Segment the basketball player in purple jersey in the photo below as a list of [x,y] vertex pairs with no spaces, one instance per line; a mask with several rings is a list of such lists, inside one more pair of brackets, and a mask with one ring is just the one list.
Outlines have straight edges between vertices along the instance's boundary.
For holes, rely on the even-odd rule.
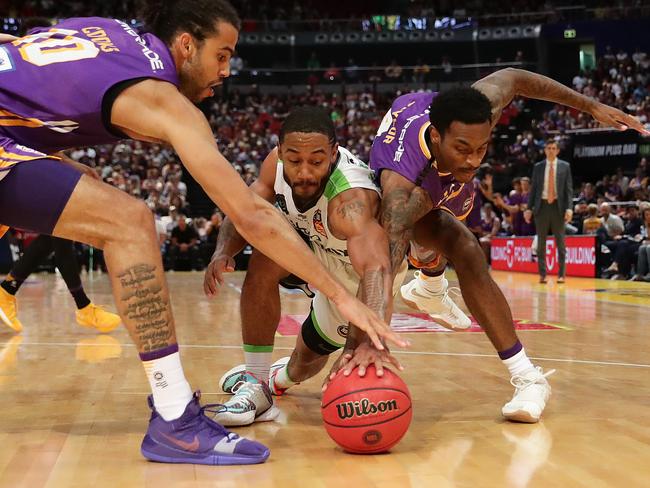
[[0,45],[0,223],[90,244],[104,251],[117,308],[139,351],[153,393],[149,402],[153,412],[141,450],[146,459],[165,462],[212,464],[251,464],[266,461],[270,450],[258,443],[241,438],[206,417],[184,376],[178,352],[173,318],[152,216],[146,204],[89,177],[51,154],[69,147],[110,143],[125,137],[172,144],[187,169],[231,219],[240,234],[283,267],[303,278],[331,299],[345,317],[370,334],[381,350],[380,337],[404,345],[380,318],[352,296],[324,268],[300,238],[272,206],[251,192],[228,162],[220,154],[207,122],[193,103],[212,95],[212,88],[229,75],[229,61],[236,45],[240,20],[227,0],[152,1],[144,15],[151,33],[139,35],[128,25],[115,19],[83,18],[64,20],[55,27],[32,30],[29,35]]
[[472,314],[482,326],[511,374],[511,382],[516,389],[513,398],[502,409],[503,415],[510,420],[532,422],[539,420],[551,391],[544,373],[529,360],[514,330],[511,312],[504,296],[490,276],[486,261],[479,244],[462,221],[472,207],[473,191],[472,180],[481,163],[491,139],[491,132],[502,110],[517,96],[526,96],[570,106],[589,113],[603,125],[621,130],[632,128],[644,134],[648,133],[634,117],[584,96],[547,77],[519,69],[504,69],[496,72],[477,82],[471,87],[456,88],[440,93],[412,93],[397,98],[381,124],[371,150],[370,165],[378,174],[382,189],[382,222],[389,235],[394,271],[410,248],[410,258],[420,269],[413,281],[402,287],[401,292],[405,301],[418,309],[435,315],[448,309],[444,270],[447,258],[452,262],[458,276],[464,300]]

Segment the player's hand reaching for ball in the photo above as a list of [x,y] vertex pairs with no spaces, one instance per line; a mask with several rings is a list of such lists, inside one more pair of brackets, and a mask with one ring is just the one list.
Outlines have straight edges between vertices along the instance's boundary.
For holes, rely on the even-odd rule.
[[206,269],[204,276],[204,291],[207,297],[213,297],[217,295],[220,287],[224,284],[224,273],[229,272],[234,272],[235,268],[235,263],[232,257],[225,255],[221,255],[219,256],[214,256]]
[[365,376],[367,369],[371,364],[375,364],[375,374],[379,377],[384,376],[384,367],[391,365],[399,371],[403,371],[403,367],[397,359],[392,355],[388,349],[380,350],[376,349],[371,343],[363,341],[355,350],[348,349],[344,349],[341,355],[333,365],[328,376],[325,381],[322,390],[326,390],[328,382],[332,380],[339,371],[343,370],[343,375],[348,376],[358,367],[357,374],[362,377]]
[[382,340],[389,342],[400,347],[407,347],[411,344],[402,338],[391,329],[389,325],[374,312],[360,301],[345,290],[335,296],[332,300],[344,318],[348,321],[367,334],[370,340],[375,347],[380,350],[385,349]]
[[644,135],[650,135],[650,131],[646,130],[641,122],[637,118],[618,109],[601,103],[596,103],[594,107],[591,111],[592,116],[605,127],[611,127],[618,130],[622,130],[633,129]]

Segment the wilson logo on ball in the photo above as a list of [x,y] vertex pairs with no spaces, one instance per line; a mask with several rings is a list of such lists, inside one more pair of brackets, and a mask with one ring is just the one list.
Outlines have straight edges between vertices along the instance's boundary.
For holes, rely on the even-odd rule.
[[359,401],[340,403],[336,405],[338,417],[342,420],[355,417],[361,417],[394,410],[399,410],[396,400],[383,401],[376,404],[372,403],[369,399],[365,398]]

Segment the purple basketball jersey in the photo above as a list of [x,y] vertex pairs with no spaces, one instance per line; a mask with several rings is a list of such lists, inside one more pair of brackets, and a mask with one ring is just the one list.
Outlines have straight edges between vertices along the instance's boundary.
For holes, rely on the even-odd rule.
[[437,92],[424,92],[407,94],[397,98],[384,118],[372,145],[370,156],[370,167],[379,175],[382,169],[394,171],[426,190],[430,196],[435,208],[446,210],[461,220],[467,217],[473,207],[474,191],[473,185],[460,183],[449,174],[439,172],[429,150],[426,133],[430,125],[429,118],[429,107]]
[[127,24],[114,19],[96,18],[75,18],[63,21],[54,27],[33,29],[27,36],[0,46],[0,136],[32,149],[48,154],[71,147],[93,145],[113,142],[124,137],[111,131],[109,122],[110,113],[103,114],[104,98],[109,89],[120,82],[144,78],[153,78],[179,85],[176,68],[169,50],[161,40],[150,34],[139,35]]

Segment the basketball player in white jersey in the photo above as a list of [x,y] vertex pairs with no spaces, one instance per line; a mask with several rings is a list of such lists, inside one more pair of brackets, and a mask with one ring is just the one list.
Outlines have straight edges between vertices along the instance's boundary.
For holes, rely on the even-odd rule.
[[[335,129],[327,111],[314,107],[302,107],[291,112],[281,129],[279,146],[263,162],[259,178],[251,186],[252,190],[266,200],[275,204],[308,243],[321,262],[353,293],[379,315],[388,319],[391,312],[393,294],[398,291],[392,285],[387,236],[378,220],[380,193],[374,182],[374,173],[369,167],[335,142]],[[233,426],[274,419],[279,412],[273,405],[271,393],[280,394],[289,386],[312,377],[324,367],[330,353],[345,347],[337,366],[359,365],[362,375],[369,364],[374,363],[380,376],[386,363],[402,368],[390,352],[375,349],[355,326],[350,327],[326,296],[317,291],[313,292],[295,277],[258,251],[253,251],[242,290],[241,309],[243,345],[246,364],[235,367],[224,375],[220,383],[223,390],[234,395],[215,416],[216,421]],[[281,314],[279,284],[291,288],[301,287],[312,299],[310,314],[304,322],[291,358],[284,358],[271,365],[274,338]],[[205,275],[205,292],[210,296],[217,292],[217,283],[223,283],[223,272],[235,270],[233,258],[247,244],[227,218],[220,230],[215,253]],[[396,280],[398,288],[407,270],[405,261]]]

